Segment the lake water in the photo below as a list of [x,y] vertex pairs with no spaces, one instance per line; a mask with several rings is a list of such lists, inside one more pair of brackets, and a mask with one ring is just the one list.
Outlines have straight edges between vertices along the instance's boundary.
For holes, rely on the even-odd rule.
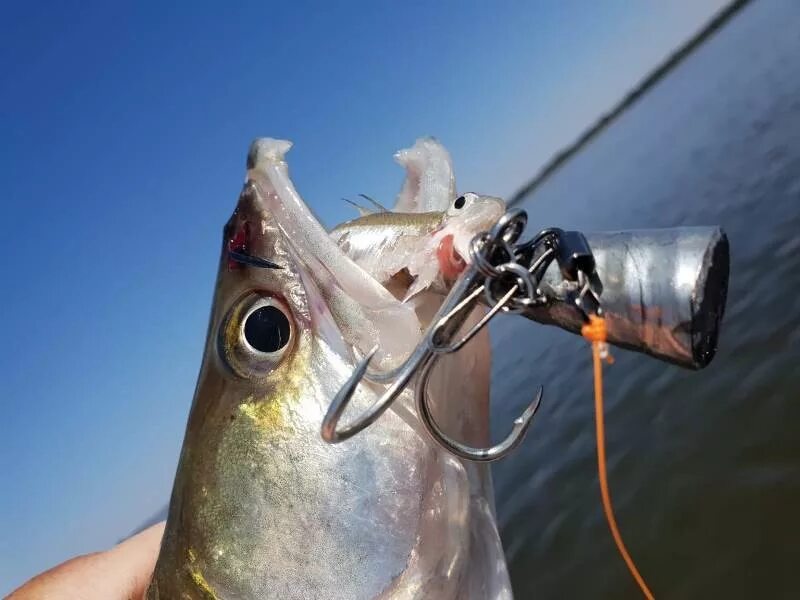
[[[732,257],[728,304],[717,358],[704,372],[689,372],[628,351],[616,350],[616,363],[605,371],[607,442],[612,497],[625,541],[656,596],[667,598],[800,598],[796,577],[800,567],[800,3],[790,0],[753,2],[523,202],[534,228],[549,225],[593,230],[721,224],[729,235]],[[546,386],[545,400],[527,439],[514,456],[494,467],[499,518],[517,598],[634,598],[641,597],[615,548],[602,513],[597,482],[589,348],[580,338],[559,330],[507,317],[494,325],[494,436],[500,440],[541,382]]]

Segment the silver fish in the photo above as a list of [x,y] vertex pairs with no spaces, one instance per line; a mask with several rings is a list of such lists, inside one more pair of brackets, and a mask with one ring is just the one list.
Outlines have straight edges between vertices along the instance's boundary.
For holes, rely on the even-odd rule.
[[505,212],[505,204],[502,199],[470,193],[466,193],[452,200],[446,210],[426,212],[380,212],[364,215],[336,226],[330,233],[331,237],[344,252],[361,267],[379,281],[385,284],[398,274],[405,271],[414,280],[406,293],[406,300],[423,290],[434,287],[442,290],[444,281],[454,279],[468,260],[468,244],[476,234],[489,230]]
[[[375,425],[345,443],[330,446],[319,437],[320,425],[332,397],[353,369],[352,351],[378,342],[392,346],[383,358],[390,363],[415,344],[426,317],[401,303],[345,256],[306,208],[289,179],[284,155],[290,143],[267,139],[255,141],[248,157],[247,181],[226,228],[204,356],[185,435],[160,553],[147,599],[382,598],[487,599],[512,597],[504,557],[494,519],[489,472],[485,466],[464,463],[433,445],[413,414],[409,390]],[[478,444],[488,439],[488,337],[470,343],[470,352],[446,357],[429,388],[438,421],[452,434]],[[358,391],[353,414],[374,402],[382,386],[364,386]],[[282,268],[266,268],[268,260]]]

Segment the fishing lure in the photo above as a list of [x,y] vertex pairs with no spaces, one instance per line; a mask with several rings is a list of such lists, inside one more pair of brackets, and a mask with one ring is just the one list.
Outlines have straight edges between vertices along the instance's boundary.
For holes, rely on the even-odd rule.
[[[514,312],[533,318],[551,317],[551,321],[571,329],[577,320],[581,334],[592,343],[598,468],[603,508],[616,546],[645,597],[652,600],[653,595],[637,568],[620,535],[611,503],[606,471],[601,360],[609,359],[607,343],[615,329],[616,342],[692,368],[704,368],[713,358],[726,299],[729,263],[727,236],[718,228],[711,228],[618,234],[625,241],[646,241],[637,250],[660,257],[669,248],[684,277],[664,280],[664,270],[649,272],[639,281],[640,305],[644,309],[645,292],[658,291],[665,308],[688,305],[692,316],[690,331],[703,330],[699,340],[691,336],[686,344],[672,331],[666,335],[673,345],[661,343],[658,329],[641,331],[630,327],[631,319],[617,314],[609,320],[600,296],[610,295],[612,308],[626,302],[625,294],[613,295],[626,287],[626,277],[618,277],[632,268],[625,262],[621,273],[615,273],[613,260],[604,260],[602,270],[612,275],[607,279],[598,273],[598,261],[587,238],[579,232],[548,228],[526,243],[518,243],[527,222],[526,212],[515,209],[503,216],[491,230],[473,238],[470,248],[471,263],[453,286],[416,349],[400,367],[388,373],[370,373],[368,369],[373,352],[367,355],[332,401],[321,428],[322,438],[332,443],[351,437],[375,421],[395,400],[401,388],[415,379],[416,412],[431,437],[446,450],[467,461],[486,462],[505,457],[521,442],[540,403],[543,389],[514,422],[511,432],[500,444],[477,448],[451,437],[438,425],[429,406],[427,388],[432,368],[442,355],[457,352],[501,311]],[[337,424],[362,380],[391,382],[379,400],[343,429]],[[491,308],[484,318],[461,335],[464,316],[481,297]],[[679,311],[656,311],[660,322],[684,314]],[[679,243],[646,244],[652,238]],[[545,283],[551,266],[556,267],[549,286]],[[605,259],[616,256],[607,249]],[[639,316],[639,324],[646,324],[646,318]],[[611,282],[604,291],[603,281]],[[557,314],[566,310],[570,317]],[[701,252],[696,252],[699,239]]]

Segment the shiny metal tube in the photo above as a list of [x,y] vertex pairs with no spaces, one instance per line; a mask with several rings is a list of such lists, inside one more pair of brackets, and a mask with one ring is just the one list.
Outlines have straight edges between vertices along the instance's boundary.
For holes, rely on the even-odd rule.
[[[720,326],[724,314],[729,276],[729,244],[725,234],[720,227],[683,227],[666,229],[589,233],[585,234],[595,258],[597,272],[602,288],[600,298],[607,322],[610,343],[649,355],[690,369],[702,369],[710,363],[716,352]],[[574,284],[564,281],[557,264],[552,263],[542,279],[542,291],[552,300],[547,306],[529,309],[524,316],[542,323],[555,325],[575,333],[579,332],[582,324],[580,313],[568,301],[570,290],[574,290]]]

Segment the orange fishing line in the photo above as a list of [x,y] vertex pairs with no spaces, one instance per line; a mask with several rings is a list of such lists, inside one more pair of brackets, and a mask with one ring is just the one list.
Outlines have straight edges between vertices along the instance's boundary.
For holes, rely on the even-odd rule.
[[606,463],[602,375],[602,361],[604,357],[608,362],[613,362],[605,350],[605,346],[607,336],[605,320],[597,316],[590,316],[590,322],[582,327],[582,335],[592,343],[594,382],[595,393],[594,397],[598,470],[601,495],[605,516],[618,550],[645,597],[649,600],[654,600],[654,597],[636,566],[623,541],[613,512],[608,483]]

